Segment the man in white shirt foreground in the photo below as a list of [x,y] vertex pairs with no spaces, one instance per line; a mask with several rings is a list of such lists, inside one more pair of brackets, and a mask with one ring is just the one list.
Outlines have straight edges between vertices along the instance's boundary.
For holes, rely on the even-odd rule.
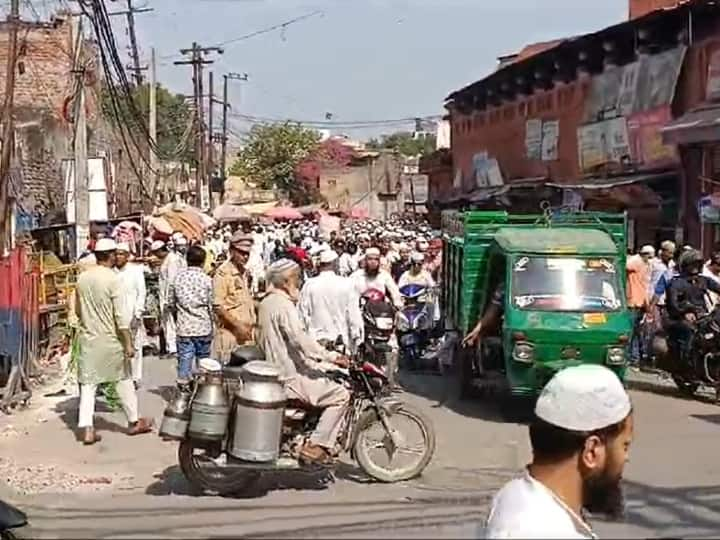
[[564,369],[557,373],[544,388],[536,404],[534,420],[530,427],[530,438],[534,457],[523,477],[510,481],[495,495],[484,533],[486,538],[563,539],[596,538],[584,516],[584,511],[618,518],[623,509],[621,481],[633,436],[633,419],[630,398],[615,373],[600,365],[583,365]]
[[143,316],[145,311],[146,289],[144,271],[142,266],[129,261],[130,257],[130,246],[126,243],[117,243],[115,270],[122,284],[124,294],[123,303],[130,321],[130,330],[135,350],[135,354],[131,363],[131,374],[135,387],[138,388],[141,382],[143,369],[143,346],[145,337]]

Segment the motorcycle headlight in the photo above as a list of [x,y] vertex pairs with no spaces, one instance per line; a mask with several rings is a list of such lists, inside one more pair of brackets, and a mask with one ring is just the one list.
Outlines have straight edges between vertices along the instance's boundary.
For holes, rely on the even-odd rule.
[[410,330],[410,324],[407,318],[402,313],[398,313],[397,320],[397,330],[400,332],[406,332]]
[[393,319],[389,317],[380,317],[375,320],[376,326],[379,330],[385,330],[383,331],[391,330],[393,326]]
[[625,349],[621,347],[610,347],[607,352],[607,356],[606,360],[609,365],[621,365],[625,363]]
[[518,362],[525,363],[533,363],[535,355],[534,346],[529,343],[516,343],[513,350],[513,359]]

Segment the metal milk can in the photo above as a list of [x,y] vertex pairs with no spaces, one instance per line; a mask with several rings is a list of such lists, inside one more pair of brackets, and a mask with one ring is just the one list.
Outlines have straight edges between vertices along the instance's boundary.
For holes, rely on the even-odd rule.
[[286,396],[278,369],[268,362],[262,361],[252,361],[244,366],[242,376],[243,384],[235,394],[233,432],[228,451],[232,456],[242,460],[257,462],[268,462],[275,461],[279,455]]
[[223,440],[227,427],[230,409],[221,374],[216,373],[207,373],[199,380],[197,390],[192,401],[188,434],[190,438],[211,441]]
[[168,439],[182,440],[186,437],[188,426],[190,419],[190,401],[192,394],[188,392],[178,392],[174,399],[169,402],[165,410],[159,431],[159,436]]

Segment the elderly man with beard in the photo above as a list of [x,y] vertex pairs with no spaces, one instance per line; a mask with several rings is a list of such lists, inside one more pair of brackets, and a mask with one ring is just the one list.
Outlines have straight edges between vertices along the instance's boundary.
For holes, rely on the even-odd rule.
[[485,530],[485,538],[514,538],[559,539],[596,538],[583,512],[616,518],[622,516],[623,502],[621,483],[623,470],[628,458],[633,435],[633,418],[630,398],[615,373],[600,365],[583,365],[560,370],[542,391],[535,408],[535,418],[529,428],[533,459],[523,477],[510,481],[495,495]]
[[320,463],[328,462],[332,458],[351,395],[344,386],[329,379],[324,373],[334,365],[348,367],[348,358],[327,350],[305,332],[296,303],[300,295],[300,265],[289,259],[281,259],[269,266],[267,278],[272,286],[269,293],[260,304],[258,314],[258,345],[265,355],[266,360],[276,366],[280,371],[288,397],[307,403],[314,407],[324,409],[309,442],[299,453],[304,461]]

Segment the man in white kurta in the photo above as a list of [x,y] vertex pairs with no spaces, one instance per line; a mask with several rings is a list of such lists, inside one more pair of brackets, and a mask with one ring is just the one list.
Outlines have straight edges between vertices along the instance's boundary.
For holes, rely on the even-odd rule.
[[143,347],[145,336],[143,322],[143,316],[145,308],[146,294],[144,271],[142,266],[128,261],[130,257],[130,249],[128,243],[120,243],[117,245],[115,270],[119,277],[123,288],[123,303],[130,321],[130,330],[135,350],[135,354],[131,363],[131,373],[135,386],[138,387],[142,379],[143,363]]
[[335,267],[338,257],[337,252],[330,250],[325,250],[319,254],[319,274],[305,282],[300,294],[299,309],[303,322],[309,333],[317,340],[324,340],[333,341],[340,335],[345,345],[349,347],[349,351],[355,351],[362,338],[363,323],[359,305],[359,296],[349,278],[339,276],[335,271]]
[[166,354],[175,355],[177,350],[176,345],[176,332],[175,321],[170,309],[169,296],[171,285],[180,271],[186,268],[185,260],[178,254],[169,250],[165,243],[161,241],[154,241],[151,247],[153,254],[161,260],[158,285],[159,304],[161,315],[161,323],[165,337],[166,349]]

